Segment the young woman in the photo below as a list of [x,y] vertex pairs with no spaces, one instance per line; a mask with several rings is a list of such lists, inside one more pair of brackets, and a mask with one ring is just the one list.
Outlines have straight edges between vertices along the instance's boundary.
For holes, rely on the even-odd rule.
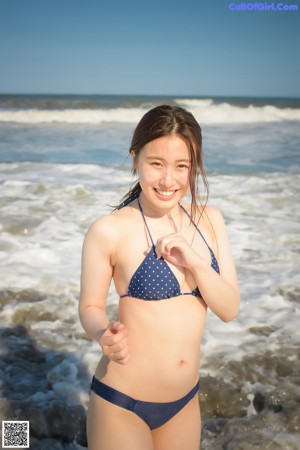
[[[88,336],[99,343],[103,354],[93,379],[87,422],[88,445],[91,450],[199,450],[201,421],[198,398],[200,345],[208,307],[225,322],[235,319],[239,306],[239,292],[235,268],[221,213],[214,207],[197,204],[198,177],[200,173],[206,187],[206,181],[202,160],[202,145],[201,130],[193,115],[181,108],[165,105],[155,108],[146,113],[135,130],[130,149],[134,171],[138,176],[138,181],[125,197],[123,203],[111,214],[95,221],[88,230],[83,246],[81,292],[79,311],[81,322]],[[106,300],[112,278],[119,297],[119,321],[110,321],[106,313]],[[186,195],[191,198],[190,204],[182,202]]]

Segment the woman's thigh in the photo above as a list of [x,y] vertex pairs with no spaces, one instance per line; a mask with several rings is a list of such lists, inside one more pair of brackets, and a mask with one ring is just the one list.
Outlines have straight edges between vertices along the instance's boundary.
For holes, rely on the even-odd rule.
[[152,430],[153,441],[154,445],[154,450],[199,450],[200,448],[201,422],[198,395],[196,395],[183,409],[170,420],[162,426],[156,429]]
[[153,450],[152,436],[149,428],[142,419],[141,419],[134,413],[113,404],[101,398],[93,392],[91,394],[87,417],[87,426],[88,450]]

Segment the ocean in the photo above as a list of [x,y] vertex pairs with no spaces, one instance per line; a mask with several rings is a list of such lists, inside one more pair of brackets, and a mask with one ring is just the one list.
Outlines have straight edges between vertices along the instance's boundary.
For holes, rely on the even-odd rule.
[[[223,323],[209,311],[202,347],[202,362],[200,370],[200,396],[203,424],[201,450],[300,449],[300,333],[299,329],[300,275],[300,99],[244,98],[206,98],[99,95],[0,95],[0,267],[0,325],[1,347],[0,374],[0,420],[30,420],[31,449],[54,450],[81,450],[86,448],[85,421],[90,381],[101,353],[97,344],[87,339],[79,323],[77,310],[79,290],[81,245],[89,224],[117,204],[133,180],[128,152],[133,129],[144,113],[153,106],[165,103],[183,106],[193,113],[202,127],[204,159],[210,188],[209,203],[220,208],[225,218],[237,268],[242,297],[240,315],[233,322]],[[118,298],[112,285],[108,300],[110,317],[117,317]]]

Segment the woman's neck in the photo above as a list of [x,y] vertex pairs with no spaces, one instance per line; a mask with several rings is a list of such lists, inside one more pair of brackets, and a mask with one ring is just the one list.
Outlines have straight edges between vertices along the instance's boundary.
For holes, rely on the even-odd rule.
[[147,218],[154,219],[167,219],[168,222],[177,223],[182,220],[182,211],[178,202],[171,208],[157,208],[147,200],[143,194],[141,193],[138,199],[139,204],[142,209],[143,213]]

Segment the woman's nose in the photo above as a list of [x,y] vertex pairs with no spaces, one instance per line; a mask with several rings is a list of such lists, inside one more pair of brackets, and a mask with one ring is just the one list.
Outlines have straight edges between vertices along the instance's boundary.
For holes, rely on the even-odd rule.
[[170,169],[165,169],[161,175],[160,182],[161,186],[165,188],[169,188],[173,186],[174,184],[174,175],[172,170]]

